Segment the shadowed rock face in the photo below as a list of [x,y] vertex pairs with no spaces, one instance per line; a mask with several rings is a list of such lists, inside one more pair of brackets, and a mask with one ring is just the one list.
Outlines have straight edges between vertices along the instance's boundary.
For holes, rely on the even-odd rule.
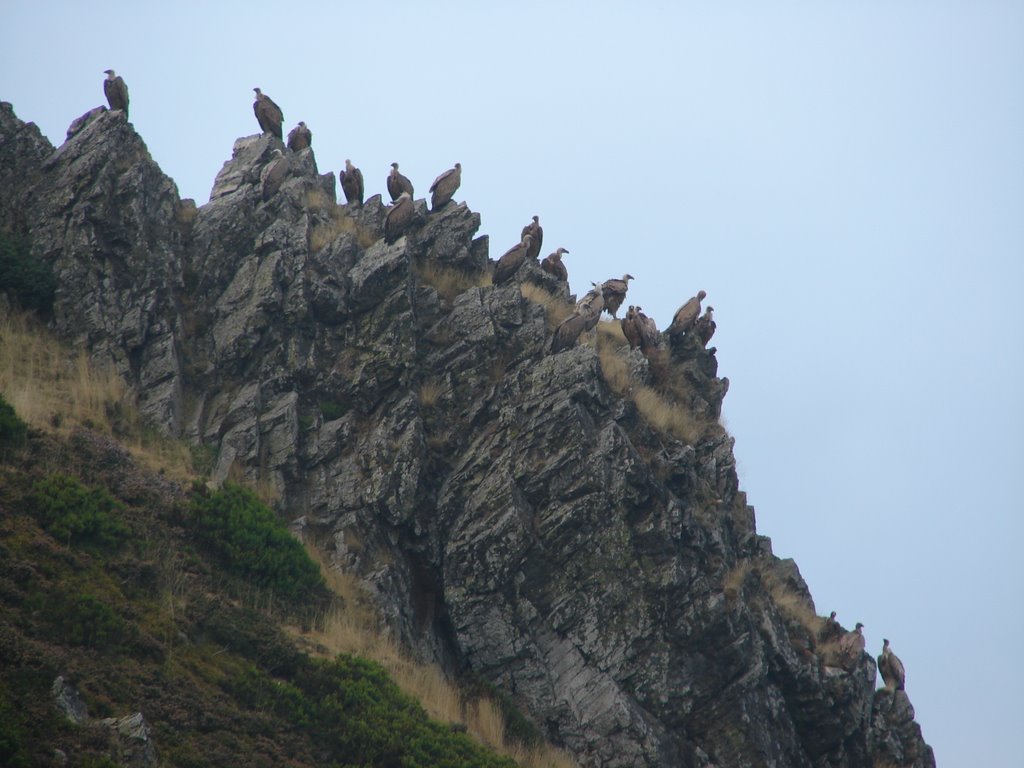
[[[55,326],[65,336],[114,364],[137,393],[146,413],[160,429],[217,447],[216,479],[235,472],[271,483],[281,493],[281,509],[365,580],[398,636],[421,658],[435,659],[454,672],[472,670],[505,689],[549,737],[592,766],[871,766],[880,760],[923,768],[935,764],[904,693],[875,692],[875,662],[866,654],[846,663],[818,641],[813,602],[795,564],[775,558],[738,486],[731,439],[716,422],[729,381],[719,378],[714,354],[683,338],[656,360],[624,347],[616,352],[637,385],[674,383],[672,401],[694,424],[688,439],[679,439],[607,384],[601,355],[587,343],[553,356],[546,354],[551,335],[543,307],[524,298],[519,282],[490,287],[487,239],[476,235],[481,219],[461,203],[432,214],[417,200],[418,223],[392,246],[381,239],[387,209],[375,195],[359,210],[336,209],[334,175],[319,176],[312,151],[290,154],[290,173],[270,200],[263,201],[259,174],[281,143],[268,136],[240,138],[214,183],[210,202],[198,208],[180,199],[123,116],[100,109],[78,120],[68,141],[56,151],[5,104],[0,110],[0,179],[22,180],[0,190],[5,225],[29,232],[35,254],[53,264],[59,279]],[[565,286],[529,263],[515,277],[565,297]]]

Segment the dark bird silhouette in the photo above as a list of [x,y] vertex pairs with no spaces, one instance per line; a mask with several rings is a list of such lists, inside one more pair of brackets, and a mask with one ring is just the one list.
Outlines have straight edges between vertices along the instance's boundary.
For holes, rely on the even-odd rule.
[[492,277],[492,284],[500,285],[510,280],[526,260],[532,244],[532,237],[528,233],[523,235],[521,242],[502,255],[496,264]]
[[414,196],[414,190],[411,181],[405,176],[399,172],[399,166],[397,162],[393,162],[387,180],[387,188],[393,202],[397,201],[400,196],[403,192],[407,192],[411,198]]
[[279,106],[263,93],[259,87],[253,89],[257,95],[253,105],[254,112],[262,132],[276,136],[279,140],[283,138],[283,114]]
[[278,190],[287,176],[289,169],[289,161],[280,149],[273,149],[272,158],[261,172],[262,192],[262,199],[267,202]]
[[129,108],[129,96],[127,87],[123,79],[115,74],[114,70],[110,69],[104,71],[107,77],[103,84],[104,88],[104,92],[111,110],[123,110],[127,119]]
[[556,251],[545,257],[541,263],[541,268],[546,272],[552,275],[557,279],[564,282],[568,282],[568,277],[567,270],[562,260],[562,255],[569,252],[566,248],[559,247]]
[[535,215],[532,218],[532,222],[524,227],[521,233],[521,238],[529,234],[531,238],[531,245],[527,253],[527,258],[533,260],[537,260],[542,246],[543,236],[543,229],[539,224],[539,217]]
[[392,244],[397,240],[408,230],[415,218],[415,207],[409,192],[403,192],[391,208],[385,218],[384,229],[385,243]]
[[655,321],[644,313],[641,307],[637,306],[636,309],[638,324],[641,332],[640,343],[640,349],[645,355],[648,351],[658,348],[660,341],[660,334],[657,328]]
[[691,298],[680,307],[675,314],[671,324],[666,330],[667,335],[674,336],[684,333],[689,330],[700,315],[700,303],[706,296],[706,291],[700,290],[696,296]]
[[620,322],[623,333],[631,349],[636,349],[640,347],[642,342],[642,330],[640,320],[635,306],[630,305],[624,318]]
[[635,278],[630,274],[626,274],[620,279],[613,279],[605,281],[601,287],[604,299],[604,307],[615,320],[617,311],[621,306],[625,298],[628,288],[628,281]]
[[461,164],[457,162],[454,167],[439,175],[430,186],[429,191],[432,195],[431,202],[431,210],[435,211],[441,208],[450,201],[461,183]]
[[858,622],[855,627],[854,631],[844,634],[839,641],[839,646],[843,661],[849,664],[855,662],[865,650],[865,639],[862,632],[863,624]]
[[693,332],[701,342],[702,346],[706,347],[713,336],[716,328],[716,324],[712,316],[713,308],[709,305],[705,310],[704,314],[695,321],[693,327]]
[[839,638],[842,634],[842,627],[836,619],[836,612],[832,611],[829,617],[825,621],[818,634],[818,640],[823,644]]
[[605,307],[605,303],[601,286],[595,285],[584,297],[577,302],[575,312],[585,319],[585,324],[584,330],[588,331],[595,327],[600,319],[601,314]]
[[572,347],[583,332],[588,329],[588,319],[576,311],[559,324],[554,333],[551,345],[551,352],[556,353]]
[[312,134],[303,121],[300,121],[296,127],[289,133],[288,138],[287,145],[290,150],[297,152],[311,146]]
[[905,668],[900,660],[891,650],[888,638],[883,640],[883,649],[881,654],[877,659],[879,671],[885,684],[886,689],[893,690],[905,690]]
[[345,165],[345,169],[339,172],[342,189],[349,204],[354,204],[362,207],[364,199],[364,182],[362,173],[357,167],[353,166],[350,160],[346,158]]

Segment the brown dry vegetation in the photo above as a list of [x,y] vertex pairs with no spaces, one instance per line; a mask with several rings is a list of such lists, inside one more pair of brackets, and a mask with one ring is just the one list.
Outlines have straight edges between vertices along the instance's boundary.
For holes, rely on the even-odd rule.
[[424,284],[434,288],[443,300],[450,302],[463,293],[473,287],[481,287],[488,284],[489,278],[486,272],[470,272],[460,269],[429,264],[421,264],[415,269],[420,281]]
[[318,562],[329,589],[340,598],[337,605],[316,621],[311,629],[291,628],[292,634],[323,655],[333,656],[339,653],[352,654],[378,662],[402,690],[417,699],[431,717],[443,722],[465,724],[468,733],[482,743],[512,758],[527,768],[569,768],[576,763],[566,754],[548,745],[530,749],[506,739],[504,720],[500,705],[486,697],[467,701],[457,686],[450,682],[438,666],[421,664],[410,659],[384,629],[380,618],[354,576],[333,566],[323,552],[313,547],[307,547],[311,556]]
[[549,331],[553,330],[574,311],[573,305],[566,300],[550,293],[543,288],[530,282],[521,282],[520,287],[520,292],[526,299],[543,307],[545,311],[546,324]]
[[379,236],[371,228],[362,226],[357,217],[349,215],[349,210],[346,206],[335,204],[323,190],[313,189],[306,193],[307,206],[328,214],[329,220],[316,225],[310,234],[309,245],[311,252],[318,252],[343,234],[348,233],[353,234],[359,247],[365,249],[378,240]]
[[418,393],[420,405],[426,408],[432,408],[436,406],[444,392],[445,388],[444,382],[434,378],[422,382]]
[[192,477],[194,470],[191,451],[187,444],[160,436],[143,425],[135,408],[134,398],[114,370],[94,367],[85,355],[67,350],[30,314],[13,313],[0,315],[0,390],[22,419],[34,428],[65,433],[79,427],[94,429],[115,437],[139,460],[147,466],[181,480]]

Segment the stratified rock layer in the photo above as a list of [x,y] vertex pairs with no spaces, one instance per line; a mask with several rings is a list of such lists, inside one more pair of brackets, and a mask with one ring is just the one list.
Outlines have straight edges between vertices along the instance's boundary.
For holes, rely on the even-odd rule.
[[[293,154],[271,136],[240,138],[201,208],[180,199],[122,113],[96,109],[74,123],[67,142],[55,150],[5,104],[0,109],[0,172],[4,227],[29,234],[34,254],[52,264],[59,278],[55,327],[125,376],[155,426],[216,448],[215,480],[240,475],[275,486],[283,509],[371,588],[395,632],[414,652],[455,672],[472,671],[505,689],[551,739],[592,766],[869,766],[882,761],[923,768],[935,764],[904,693],[875,692],[875,663],[867,654],[848,660],[817,638],[821,623],[795,563],[775,559],[738,487],[731,439],[716,422],[729,381],[718,378],[715,355],[685,337],[649,361],[637,352],[592,339],[558,355],[548,355],[553,319],[532,297],[539,288],[566,299],[565,287],[529,262],[503,287],[490,286],[487,237],[477,237],[480,217],[457,201],[432,214],[417,200],[417,223],[392,246],[381,238],[386,209],[375,195],[360,209],[336,206],[334,175],[319,176],[311,148]],[[267,201],[260,175],[276,148],[287,152],[290,172]],[[672,411],[663,419],[646,396]]]

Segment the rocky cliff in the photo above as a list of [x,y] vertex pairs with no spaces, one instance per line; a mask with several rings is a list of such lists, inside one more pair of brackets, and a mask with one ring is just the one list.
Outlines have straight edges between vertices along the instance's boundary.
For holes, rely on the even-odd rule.
[[275,488],[281,512],[331,549],[340,564],[362,576],[402,641],[419,657],[437,660],[453,673],[475,672],[508,692],[546,734],[588,766],[933,766],[905,692],[876,691],[876,663],[866,652],[846,656],[821,634],[824,626],[795,564],[775,558],[738,486],[731,440],[717,422],[728,381],[718,378],[714,353],[686,339],[649,360],[615,338],[611,325],[560,355],[548,353],[552,329],[568,289],[528,263],[506,286],[490,286],[487,237],[478,235],[479,216],[458,202],[432,213],[418,200],[416,225],[391,246],[381,238],[386,210],[377,196],[361,207],[336,206],[334,175],[318,175],[313,149],[287,153],[290,171],[278,190],[266,200],[260,174],[281,144],[267,135],[241,138],[217,176],[207,205],[181,200],[122,113],[97,109],[76,120],[57,150],[5,103],[0,106],[0,226],[29,237],[33,254],[52,265],[58,280],[53,326],[125,377],[153,425],[216,450],[215,480],[239,475]]

